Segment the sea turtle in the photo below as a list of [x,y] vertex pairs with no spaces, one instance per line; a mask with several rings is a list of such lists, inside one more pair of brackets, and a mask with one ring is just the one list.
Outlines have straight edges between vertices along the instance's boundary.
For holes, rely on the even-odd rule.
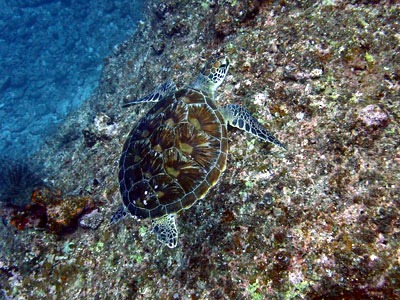
[[124,144],[119,164],[119,184],[123,202],[111,219],[110,224],[115,223],[128,213],[139,218],[150,218],[158,240],[173,249],[177,244],[179,234],[176,225],[176,216],[179,211],[189,208],[198,200],[204,197],[212,186],[216,184],[226,167],[228,145],[227,124],[240,128],[262,140],[267,141],[285,149],[285,147],[256,120],[245,107],[235,104],[218,107],[215,101],[215,92],[224,80],[231,62],[227,56],[220,56],[206,64],[192,85],[177,90],[173,81],[167,81],[145,97],[138,100],[125,102],[123,106],[152,102],[156,103],[134,126]]

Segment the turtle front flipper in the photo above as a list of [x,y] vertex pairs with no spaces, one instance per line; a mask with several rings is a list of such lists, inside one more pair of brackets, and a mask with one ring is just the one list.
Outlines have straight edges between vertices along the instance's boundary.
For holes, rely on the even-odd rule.
[[156,235],[158,240],[169,247],[170,248],[175,248],[177,244],[178,238],[178,233],[176,225],[176,215],[174,214],[169,214],[171,215],[166,215],[160,218],[152,220],[153,231]]
[[137,104],[144,103],[153,102],[157,102],[169,94],[174,92],[176,91],[176,87],[174,83],[170,80],[159,86],[149,94],[146,96],[142,98],[135,100],[129,100],[123,103],[122,106],[125,107]]
[[126,210],[123,204],[121,205],[120,205],[116,212],[115,212],[111,218],[109,223],[108,226],[110,226],[117,223],[123,218],[127,215]]
[[286,147],[281,143],[258,122],[251,114],[247,109],[237,104],[230,104],[220,108],[220,110],[225,119],[230,125],[241,129],[259,138],[264,141],[267,141],[276,145],[286,150]]

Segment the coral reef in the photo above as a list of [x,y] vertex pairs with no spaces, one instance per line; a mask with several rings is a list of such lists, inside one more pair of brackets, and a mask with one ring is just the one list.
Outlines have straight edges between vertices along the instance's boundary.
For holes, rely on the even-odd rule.
[[[91,218],[95,229],[87,230],[86,220],[72,232],[62,235],[32,228],[6,235],[10,228],[0,228],[9,244],[0,244],[0,282],[7,298],[68,299],[79,297],[94,299],[400,299],[400,227],[399,182],[400,60],[400,4],[388,1],[252,1],[255,6],[245,6],[249,1],[220,0],[168,1],[155,0],[146,4],[146,14],[136,33],[117,47],[105,60],[99,88],[59,129],[62,133],[80,132],[70,143],[59,143],[60,134],[47,141],[34,156],[49,175],[48,181],[69,195],[88,196],[98,210]],[[204,199],[178,216],[180,242],[175,250],[163,247],[149,233],[151,223],[127,218],[115,226],[107,227],[108,220],[121,201],[117,181],[117,164],[123,142],[133,125],[152,105],[121,107],[125,98],[138,98],[169,78],[180,86],[192,81],[205,60],[213,53],[228,53],[232,62],[230,73],[219,92],[219,104],[242,103],[288,147],[286,153],[247,136],[240,131],[230,128],[228,166],[220,181]],[[47,214],[57,215],[61,207],[71,206],[67,211],[74,211],[76,201],[71,198],[62,206],[55,205]],[[81,132],[86,129],[96,137],[90,148]],[[99,138],[104,134],[113,133],[106,138]],[[115,124],[111,132],[106,127]]]
[[77,224],[78,218],[95,207],[92,199],[88,196],[63,196],[60,190],[51,190],[47,188],[33,191],[31,200],[33,204],[27,206],[23,211],[14,211],[14,216],[9,222],[20,230],[28,228],[45,228],[54,233],[61,233],[74,228]]

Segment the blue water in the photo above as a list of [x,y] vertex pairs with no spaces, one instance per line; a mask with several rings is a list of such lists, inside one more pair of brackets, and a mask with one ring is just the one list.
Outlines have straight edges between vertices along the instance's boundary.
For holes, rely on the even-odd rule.
[[71,0],[0,0],[0,120],[0,154],[24,157],[34,152],[44,140],[46,136],[50,135],[67,114],[75,109],[90,96],[97,84],[100,74],[104,57],[111,53],[113,46],[128,38],[135,30],[137,21],[139,20],[143,1]]

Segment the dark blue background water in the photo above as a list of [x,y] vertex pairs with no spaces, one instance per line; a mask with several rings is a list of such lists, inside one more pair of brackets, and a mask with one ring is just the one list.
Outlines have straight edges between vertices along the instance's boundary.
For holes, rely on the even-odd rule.
[[0,154],[24,157],[35,151],[47,135],[51,134],[68,113],[75,109],[90,95],[97,84],[102,66],[103,58],[109,54],[114,46],[129,37],[135,30],[137,21],[139,20],[143,1],[69,0],[0,0]]

